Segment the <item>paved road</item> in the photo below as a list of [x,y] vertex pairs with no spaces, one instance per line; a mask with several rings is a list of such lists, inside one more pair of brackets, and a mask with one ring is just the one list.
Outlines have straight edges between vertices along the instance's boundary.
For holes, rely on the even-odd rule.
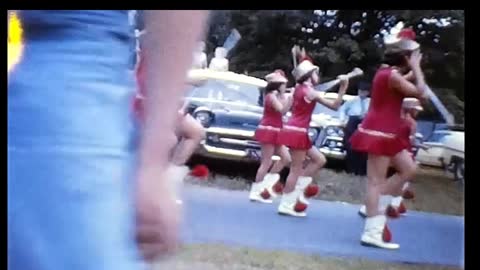
[[464,217],[458,217],[411,211],[404,217],[389,222],[394,241],[400,244],[401,248],[395,251],[364,247],[359,244],[359,239],[364,223],[363,219],[356,214],[359,206],[338,202],[312,201],[309,207],[308,215],[305,219],[281,216],[276,213],[277,201],[270,205],[252,203],[247,200],[248,194],[244,191],[229,191],[188,185],[184,189],[185,222],[182,233],[183,239],[186,243],[221,243],[270,250],[285,250],[327,256],[356,257],[393,262],[438,264],[464,267]]

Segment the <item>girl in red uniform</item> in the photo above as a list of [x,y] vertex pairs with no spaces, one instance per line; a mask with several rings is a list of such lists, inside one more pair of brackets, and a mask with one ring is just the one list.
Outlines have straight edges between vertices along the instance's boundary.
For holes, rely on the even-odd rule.
[[[412,159],[414,160],[413,146],[419,147],[426,149],[423,145],[415,145],[416,123],[416,118],[419,112],[423,110],[423,109],[419,100],[415,98],[404,98],[402,105],[402,115],[398,138],[406,151],[407,150],[410,154]],[[391,203],[386,210],[386,215],[391,218],[398,218],[400,214],[406,213],[406,208],[403,203],[403,199],[410,199],[414,197],[413,192],[409,188],[409,182],[407,181],[402,188],[403,192],[402,196],[397,196],[391,199]],[[361,206],[359,213],[362,217],[366,217],[366,206]],[[393,176],[396,172],[395,168],[391,167],[388,174]]]
[[[426,149],[422,145],[415,145],[415,136],[417,128],[416,119],[417,116],[420,111],[424,111],[419,100],[415,98],[404,98],[402,106],[402,118],[401,133],[400,138],[406,150],[410,153],[412,160],[416,161],[415,160],[415,154],[413,151],[414,146]],[[403,192],[402,196],[397,196],[392,199],[390,207],[387,210],[387,215],[391,217],[397,217],[401,214],[406,213],[406,208],[403,203],[403,199],[413,198],[414,194],[409,188],[409,180],[403,185]]]
[[[385,64],[381,66],[374,77],[369,110],[364,120],[350,140],[353,149],[368,153],[367,172],[368,177],[366,199],[366,208],[367,216],[364,231],[361,237],[361,244],[390,249],[398,249],[399,245],[395,243],[390,243],[391,238],[386,222],[385,210],[392,200],[390,195],[397,196],[402,195],[402,187],[407,180],[412,178],[416,170],[416,166],[409,153],[399,139],[400,128],[402,123],[401,116],[401,105],[404,97],[416,97],[424,99],[426,95],[426,86],[423,73],[420,66],[421,56],[418,43],[414,41],[416,35],[411,29],[401,30],[397,38],[386,44]],[[397,171],[390,179],[386,180],[387,170],[391,163]],[[407,74],[410,69],[414,77],[414,84],[402,75]]]
[[[282,118],[283,114],[288,111],[293,100],[285,94],[287,80],[282,70],[278,70],[266,76],[267,84],[264,95],[264,110],[263,117],[255,133],[255,138],[261,145],[262,157],[260,166],[257,172],[255,181],[252,185],[249,197],[251,201],[256,201],[266,203],[272,203],[271,199],[277,196],[273,186],[277,184],[280,177],[279,173],[290,161],[290,156],[286,147],[278,143],[277,137],[283,125]],[[274,153],[280,156],[280,160],[274,163],[273,167],[270,169],[272,162],[272,157]]]
[[[308,129],[310,124],[312,113],[317,102],[336,111],[340,106],[348,86],[348,80],[343,76],[339,76],[342,80],[339,92],[338,97],[335,101],[330,101],[324,98],[322,93],[315,91],[313,86],[319,83],[318,67],[312,64],[312,62],[304,60],[294,69],[293,74],[298,84],[296,85],[293,96],[292,114],[288,122],[283,126],[278,137],[278,143],[289,147],[292,160],[289,173],[283,193],[282,199],[278,208],[278,213],[288,215],[300,217],[306,216],[306,209],[308,204],[306,197],[315,195],[318,191],[318,187],[311,185],[313,175],[326,164],[326,158],[313,146],[308,135]],[[304,162],[307,156],[309,159],[309,163],[304,170]]]

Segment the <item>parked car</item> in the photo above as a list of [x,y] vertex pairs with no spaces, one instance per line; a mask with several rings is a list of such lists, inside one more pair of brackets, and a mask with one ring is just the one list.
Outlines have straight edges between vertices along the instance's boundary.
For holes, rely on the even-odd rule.
[[464,131],[444,130],[435,130],[432,134],[423,144],[424,144],[430,148],[427,150],[419,149],[416,158],[419,163],[423,165],[438,167],[446,169],[454,174],[455,180],[464,182],[464,165],[465,161],[464,152]]
[[[314,144],[327,158],[338,160],[344,160],[346,156],[346,150],[344,144],[344,128],[343,124],[340,120],[340,112],[338,111],[332,110],[321,104],[317,104],[313,114],[311,126],[317,127],[320,131],[320,133]],[[325,98],[333,100],[337,98],[338,94],[333,92],[324,93]],[[344,103],[356,97],[352,95],[343,95],[343,103]]]
[[258,105],[258,100],[261,93],[261,88],[266,86],[266,81],[256,78],[231,72],[220,72],[207,69],[199,69],[189,71],[189,80],[198,82],[187,92],[186,99],[189,103],[188,112],[206,128],[206,137],[196,152],[197,155],[214,158],[251,162],[257,160],[261,154],[259,145],[253,138],[255,130],[262,116],[263,108]]
[[[201,144],[196,154],[205,157],[247,162],[259,162],[261,155],[260,146],[254,139],[254,133],[263,115],[262,88],[266,86],[266,81],[253,77],[231,72],[226,72],[204,69],[202,70],[190,70],[188,78],[193,87],[186,94],[186,99],[189,103],[188,112],[206,128],[206,139]],[[315,125],[308,130],[312,141],[316,140],[321,129]],[[272,159],[279,159],[275,155]]]

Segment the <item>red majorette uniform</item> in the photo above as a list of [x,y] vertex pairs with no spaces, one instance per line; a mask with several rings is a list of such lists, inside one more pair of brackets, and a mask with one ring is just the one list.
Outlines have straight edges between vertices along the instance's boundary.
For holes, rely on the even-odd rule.
[[379,70],[374,77],[371,95],[371,103],[367,114],[362,123],[354,133],[350,140],[351,145],[354,150],[382,156],[387,156],[391,157],[403,150],[405,146],[399,138],[399,128],[402,123],[401,113],[402,103],[404,96],[399,92],[394,91],[388,88],[390,76],[394,69],[390,67],[384,67]]
[[[401,127],[402,123],[401,112],[404,95],[397,91],[390,89],[389,82],[392,72],[397,72],[391,67],[382,67],[377,72],[374,78],[371,93],[371,103],[367,114],[362,123],[352,136],[350,140],[352,149],[361,152],[382,156],[392,157],[404,149],[405,145],[400,138],[402,132]],[[361,237],[361,244],[368,245],[389,249],[397,249],[401,246],[395,243],[390,243],[391,239],[391,235],[386,224],[388,220],[384,214],[366,218],[364,230]],[[411,52],[419,49],[419,44],[414,41],[415,35],[413,31],[409,29],[403,29],[396,37],[392,37],[386,45],[386,49],[392,53],[399,52]],[[386,209],[391,203],[393,197],[389,195],[380,195],[378,207],[380,213],[385,213]],[[362,215],[362,209],[365,210],[363,206],[359,211]]]
[[[276,94],[271,92],[266,94],[264,100],[264,111],[263,116],[255,132],[254,138],[261,144],[267,144],[278,145],[278,136],[283,125],[282,116],[283,114],[275,109],[273,105],[273,100]],[[283,188],[281,183],[279,182],[280,176],[278,173],[272,173],[268,172],[261,182],[254,182],[251,187],[249,198],[250,200],[265,203],[273,203],[272,199],[278,196]],[[265,77],[268,83],[275,83],[286,84],[288,81],[282,70],[276,70]]]
[[306,94],[308,89],[313,87],[309,82],[305,82],[296,86],[294,91],[292,108],[291,110],[292,114],[288,122],[284,124],[282,129],[278,137],[278,143],[286,146],[292,149],[301,150],[308,150],[313,146],[308,135],[308,131],[313,111],[316,105],[316,101],[308,101]]
[[282,113],[275,110],[272,104],[272,100],[274,93],[270,93],[265,96],[264,103],[264,109],[263,116],[255,132],[254,138],[261,144],[271,144],[278,145],[277,139],[281,129],[283,125],[282,118]]

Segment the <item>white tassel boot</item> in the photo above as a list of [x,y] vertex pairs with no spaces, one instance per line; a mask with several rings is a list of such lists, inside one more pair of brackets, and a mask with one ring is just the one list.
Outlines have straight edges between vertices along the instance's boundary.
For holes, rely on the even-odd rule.
[[305,211],[307,207],[307,205],[299,201],[299,191],[297,190],[291,191],[293,192],[283,194],[278,209],[278,213],[284,215],[288,215],[296,217],[304,217],[307,215]]
[[265,185],[265,181],[261,181],[263,182],[256,182],[252,183],[250,192],[249,197],[250,201],[265,203],[272,203],[271,195]]
[[[389,195],[380,195],[379,200],[379,208],[378,208],[380,213],[384,213],[386,212],[388,207],[391,203],[393,198],[393,196]],[[362,205],[359,210],[358,214],[363,217],[367,217],[366,209],[366,205]]]
[[171,186],[172,191],[177,199],[176,200],[177,204],[181,204],[183,203],[181,199],[179,199],[179,194],[184,182],[184,178],[188,175],[189,170],[187,166],[179,166],[171,164],[167,169],[166,174],[169,179]]
[[269,193],[272,199],[278,197],[278,194],[275,192],[273,188],[275,184],[279,181],[280,177],[281,176],[277,173],[273,174],[271,173],[267,173],[267,174],[262,182],[266,183],[265,184],[265,187]]
[[[384,230],[388,230],[388,227],[386,227],[387,218],[383,215],[376,215],[378,216],[366,218],[364,231],[361,237],[361,244],[366,246],[370,246],[387,249],[399,249],[400,245],[393,243],[388,242],[384,240]],[[387,238],[391,238],[390,234]]]
[[308,186],[312,183],[313,179],[312,177],[302,176],[300,176],[297,181],[295,188],[295,192],[296,190],[299,194],[299,201],[304,204],[309,205],[309,203],[307,199],[304,194],[305,191]]

